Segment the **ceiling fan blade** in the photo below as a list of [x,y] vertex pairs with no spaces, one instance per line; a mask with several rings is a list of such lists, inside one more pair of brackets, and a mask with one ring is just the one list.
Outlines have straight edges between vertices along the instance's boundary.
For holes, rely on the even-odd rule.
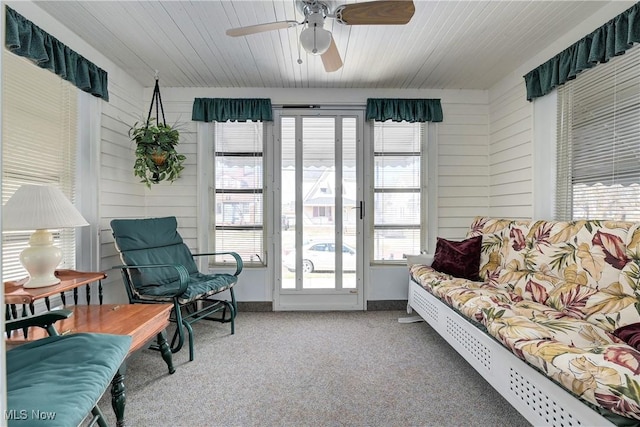
[[400,25],[407,24],[411,19],[415,11],[415,7],[413,1],[409,0],[383,0],[342,5],[337,8],[335,12],[336,19],[341,23],[348,25]]
[[333,36],[331,38],[331,43],[327,51],[321,55],[321,58],[326,72],[334,72],[341,68],[343,64],[340,54],[338,50],[335,42]]
[[229,29],[225,32],[229,36],[236,37],[274,30],[283,29],[293,27],[299,24],[297,21],[286,20],[288,21],[279,21],[270,23],[260,24],[248,26]]

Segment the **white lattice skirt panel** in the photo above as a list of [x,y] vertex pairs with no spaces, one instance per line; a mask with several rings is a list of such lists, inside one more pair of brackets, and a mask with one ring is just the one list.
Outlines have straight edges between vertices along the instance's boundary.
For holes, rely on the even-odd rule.
[[463,357],[515,408],[533,425],[561,427],[594,426],[613,426],[610,422],[545,376],[522,361],[485,333],[410,279],[408,300],[411,307]]

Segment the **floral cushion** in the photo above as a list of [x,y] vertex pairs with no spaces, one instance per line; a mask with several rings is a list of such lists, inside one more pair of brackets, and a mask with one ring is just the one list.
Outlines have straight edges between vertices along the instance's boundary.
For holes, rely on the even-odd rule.
[[471,226],[466,238],[482,237],[479,270],[480,281],[472,281],[433,269],[438,266],[412,265],[409,270],[413,280],[472,321],[482,324],[489,333],[517,356],[526,361],[582,399],[628,418],[640,421],[640,223],[587,220],[569,222],[512,220],[478,217]]
[[439,287],[450,287],[463,286],[469,288],[480,288],[483,284],[480,282],[473,282],[466,279],[457,278],[445,273],[442,273],[435,270],[432,267],[420,264],[415,264],[410,267],[410,274],[414,281],[422,286],[431,293],[441,292]]
[[589,220],[565,222],[559,221],[523,221],[479,217],[474,220],[467,237],[482,236],[483,241],[480,262],[480,277],[494,286],[510,290],[523,299],[547,305],[569,315],[587,320],[610,331],[622,326],[640,321],[640,312],[635,302],[640,295],[640,227],[639,223]]
[[508,292],[493,288],[470,289],[462,287],[456,287],[454,288],[448,288],[442,299],[446,301],[449,305],[461,311],[465,311],[469,318],[481,318],[482,310],[488,307],[499,307],[502,305],[509,305],[511,302]]
[[586,350],[550,340],[519,341],[516,346],[527,362],[537,367],[574,394],[591,403],[626,417],[640,420],[640,397],[637,392],[640,388],[640,352],[624,344],[609,344]]
[[590,349],[607,344],[622,343],[620,339],[588,322],[566,316],[558,318],[539,316],[530,317],[519,315],[508,309],[500,310],[500,316],[484,320],[490,334],[505,344],[510,340],[516,341],[526,339],[548,339],[582,349]]

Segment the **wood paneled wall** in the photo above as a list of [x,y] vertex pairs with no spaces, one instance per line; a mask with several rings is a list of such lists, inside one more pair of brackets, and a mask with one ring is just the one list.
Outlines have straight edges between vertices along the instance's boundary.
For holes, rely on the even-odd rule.
[[443,99],[444,122],[438,125],[438,236],[453,239],[459,239],[465,236],[474,217],[480,215],[487,215],[489,208],[488,128],[489,127],[488,106],[484,100],[455,100],[450,101]]
[[[150,190],[146,190],[146,217],[176,216],[178,220],[179,231],[188,247],[195,251],[197,247],[197,215],[198,199],[197,176],[198,172],[197,165],[197,136],[196,131],[197,123],[191,120],[191,112],[193,100],[175,100],[166,98],[167,92],[161,86],[161,91],[166,120],[167,124],[177,126],[180,131],[180,141],[176,148],[179,153],[187,156],[184,164],[185,168],[181,174],[180,178],[172,183],[166,181],[152,186]],[[151,92],[147,89],[144,96],[151,99]]]
[[110,73],[109,80],[110,102],[102,102],[100,160],[99,206],[100,218],[100,268],[109,275],[104,282],[106,302],[122,303],[128,301],[119,271],[110,268],[115,265],[122,264],[115,248],[110,226],[111,218],[137,218],[146,216],[146,202],[145,197],[146,187],[133,176],[133,166],[135,158],[135,145],[128,136],[128,131],[131,125],[143,119],[142,86],[124,76],[118,79],[118,73]]
[[533,184],[532,105],[526,98],[524,79],[520,79],[505,90],[491,98],[489,108],[489,172],[490,205],[489,215],[493,217],[516,218],[531,218],[533,214]]

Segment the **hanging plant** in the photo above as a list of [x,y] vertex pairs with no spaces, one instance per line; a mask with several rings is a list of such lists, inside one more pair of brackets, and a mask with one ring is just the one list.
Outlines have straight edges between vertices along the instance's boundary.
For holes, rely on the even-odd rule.
[[[152,102],[146,122],[142,123],[137,122],[129,129],[129,136],[136,144],[136,160],[134,164],[134,175],[141,178],[141,182],[146,184],[150,188],[152,184],[156,184],[164,180],[172,182],[177,179],[184,168],[183,163],[186,157],[176,151],[175,147],[179,142],[179,132],[175,126],[167,125],[164,116],[164,112],[161,102],[158,80],[157,76]],[[150,117],[155,103],[156,105],[156,119]],[[159,110],[162,111],[162,124],[158,119]]]

